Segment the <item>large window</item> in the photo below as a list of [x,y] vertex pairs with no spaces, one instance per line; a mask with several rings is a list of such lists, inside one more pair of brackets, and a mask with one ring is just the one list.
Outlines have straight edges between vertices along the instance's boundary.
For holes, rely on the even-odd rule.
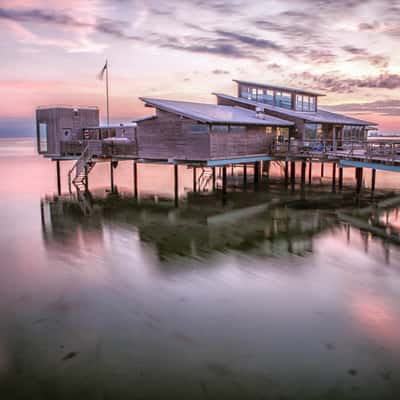
[[300,95],[296,95],[296,110],[299,111],[311,112],[316,111],[316,104],[315,97],[313,96]]
[[291,109],[291,93],[287,92],[285,92],[277,91],[275,94],[275,105],[279,107],[288,108],[286,109]]
[[322,125],[320,124],[305,124],[305,140],[318,140],[322,139],[323,135],[322,129]]
[[38,145],[40,154],[41,153],[45,153],[48,151],[47,132],[47,123],[40,123],[39,126],[39,138]]
[[344,141],[361,141],[365,140],[366,137],[365,132],[365,128],[362,126],[344,126],[343,129],[343,137]]

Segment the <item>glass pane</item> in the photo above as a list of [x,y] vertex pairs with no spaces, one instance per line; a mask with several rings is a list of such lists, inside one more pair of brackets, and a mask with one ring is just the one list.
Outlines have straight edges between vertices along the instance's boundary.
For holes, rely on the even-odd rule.
[[40,123],[39,126],[39,152],[46,152],[48,151],[47,142],[47,123]]

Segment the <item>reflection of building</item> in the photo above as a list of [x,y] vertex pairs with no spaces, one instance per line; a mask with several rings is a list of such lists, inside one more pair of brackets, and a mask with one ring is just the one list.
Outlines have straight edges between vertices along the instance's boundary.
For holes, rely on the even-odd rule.
[[43,230],[48,246],[52,241],[68,243],[74,246],[83,240],[83,247],[85,240],[102,240],[103,225],[110,221],[135,226],[139,239],[155,248],[160,259],[167,260],[171,257],[204,256],[223,251],[243,251],[256,255],[265,256],[288,253],[302,254],[313,249],[312,243],[314,235],[331,226],[335,221],[330,217],[315,211],[302,212],[276,207],[269,209],[269,203],[264,194],[246,193],[235,193],[238,206],[228,208],[212,205],[199,207],[189,203],[187,208],[176,210],[171,202],[158,202],[142,199],[139,205],[134,199],[115,196],[93,199],[93,206],[97,215],[84,219],[76,199],[58,198],[42,201],[42,216]]

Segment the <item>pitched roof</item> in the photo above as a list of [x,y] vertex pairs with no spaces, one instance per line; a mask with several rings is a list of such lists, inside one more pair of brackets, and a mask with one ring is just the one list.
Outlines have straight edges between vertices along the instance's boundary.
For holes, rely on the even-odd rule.
[[280,113],[284,119],[285,116],[299,118],[311,123],[327,123],[345,125],[362,125],[366,126],[378,124],[371,122],[350,117],[341,114],[330,112],[320,108],[315,112],[304,112],[292,110],[250,100],[244,98],[236,97],[220,93],[212,93],[220,98],[228,100],[241,104],[251,105],[255,107],[259,107],[267,111]]
[[176,114],[204,123],[213,123],[249,125],[276,126],[290,126],[294,125],[292,122],[275,117],[266,115],[261,118],[257,117],[256,112],[248,109],[237,106],[227,106],[212,104],[199,103],[180,101],[146,98],[139,98],[148,105],[164,111],[170,112]]
[[325,96],[325,94],[318,93],[316,92],[303,89],[296,88],[271,84],[257,82],[251,81],[239,80],[233,79],[234,82],[241,84],[260,87],[260,88],[264,88],[277,90],[284,91],[295,92],[299,94],[303,94],[317,96]]

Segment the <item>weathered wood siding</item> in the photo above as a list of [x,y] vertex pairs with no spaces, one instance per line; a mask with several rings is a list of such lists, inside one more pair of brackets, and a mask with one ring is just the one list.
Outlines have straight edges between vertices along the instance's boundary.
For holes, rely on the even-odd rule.
[[220,132],[210,132],[210,152],[211,158],[229,158],[249,155],[266,154],[270,154],[271,136],[266,133],[265,127],[254,127],[247,127],[247,131],[243,133],[229,132],[224,133]]
[[[61,151],[61,142],[66,141],[75,141],[83,138],[82,131],[83,128],[95,127],[99,127],[99,110],[94,108],[92,109],[87,108],[81,109],[77,109],[77,114],[73,108],[69,108],[55,107],[56,108],[40,109],[36,110],[37,138],[39,141],[39,131],[40,123],[47,123],[47,142],[48,154],[59,155]],[[71,134],[64,135],[67,130]]]
[[138,154],[140,158],[161,159],[167,159],[171,158],[179,160],[207,160],[209,157],[209,137],[208,133],[197,133],[191,132],[191,126],[197,122],[190,120],[168,112],[157,110],[157,118],[140,122],[138,124],[137,130]]

